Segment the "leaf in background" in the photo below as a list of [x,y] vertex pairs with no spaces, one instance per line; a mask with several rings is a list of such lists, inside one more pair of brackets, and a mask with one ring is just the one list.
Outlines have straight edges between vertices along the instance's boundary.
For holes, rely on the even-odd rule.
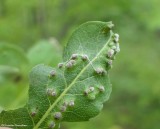
[[23,50],[17,46],[5,43],[0,43],[0,78],[1,76],[0,84],[1,84],[7,80],[7,82],[9,78],[13,78],[19,75],[21,71],[19,70],[23,68],[23,66],[28,64],[28,60]]
[[31,129],[46,128],[55,129],[59,128],[61,122],[66,121],[70,122],[79,121],[88,121],[89,119],[98,115],[102,108],[105,101],[109,98],[111,91],[111,86],[108,75],[109,70],[112,66],[112,62],[116,53],[119,52],[118,34],[114,34],[111,29],[114,25],[110,22],[87,22],[79,27],[72,35],[64,51],[63,58],[65,62],[58,64],[58,68],[54,68],[47,66],[43,65],[39,65],[33,68],[32,72],[30,74],[30,79],[29,98],[28,102],[25,107],[15,110],[6,111],[2,111],[0,115],[0,123],[2,126],[6,126],[18,129]]
[[0,43],[0,65],[6,65],[10,66],[19,67],[23,64],[27,64],[28,62],[28,60],[25,54],[22,49],[17,46],[5,43]]
[[[24,80],[25,80],[24,77],[26,73],[24,73],[24,68],[25,70],[28,65],[28,60],[23,50],[19,47],[15,45],[13,45],[6,43],[2,43],[1,41],[0,46],[0,102],[1,106],[5,109],[12,109],[16,107],[20,104],[16,102],[18,104],[13,105],[17,99],[19,97],[21,101],[22,100],[25,100],[24,97],[20,97],[19,96],[20,93],[25,89],[27,84]],[[23,83],[23,84],[20,83],[24,82]],[[25,94],[24,92],[23,95]]]
[[49,41],[45,40],[39,42],[28,51],[28,57],[30,62],[32,66],[36,66],[35,65],[43,63],[49,65],[56,66],[58,62],[62,61],[61,60],[62,50],[60,46],[57,41],[53,38],[52,37]]

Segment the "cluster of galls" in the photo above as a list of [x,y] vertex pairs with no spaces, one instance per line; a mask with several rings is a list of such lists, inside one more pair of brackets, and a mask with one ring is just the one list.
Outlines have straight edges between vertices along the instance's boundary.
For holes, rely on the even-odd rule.
[[75,104],[74,101],[75,100],[69,100],[71,101],[67,101],[62,104],[59,108],[59,111],[58,112],[54,112],[52,115],[53,120],[50,120],[48,123],[48,128],[50,129],[54,129],[56,126],[57,123],[59,127],[61,125],[59,124],[63,117],[63,113],[68,109],[66,108],[73,108]]
[[87,61],[88,60],[88,56],[86,55],[72,54],[72,55],[69,61],[65,63],[60,63],[58,64],[58,68],[63,68],[64,67],[68,69],[72,68],[76,63],[76,61],[75,60],[79,57],[81,57],[82,61]]
[[[72,54],[69,60],[70,61],[68,61],[64,63],[59,63],[58,66],[59,69],[63,68],[70,69],[74,66],[76,65],[76,59],[81,58],[81,60],[85,62],[86,61],[90,62],[89,61],[89,57],[85,54],[82,55],[78,54]],[[56,75],[56,71],[54,70],[53,69],[50,73],[49,77],[55,77]],[[101,74],[104,72],[100,69],[97,69],[97,73]]]
[[47,89],[47,93],[49,96],[56,97],[57,95],[57,94],[56,90],[52,89]]
[[[61,107],[60,105],[58,110],[60,111],[58,111],[53,113],[53,115],[51,112],[53,120],[50,120],[48,123],[48,127],[49,129],[53,129],[57,126],[55,125],[58,124],[58,126],[63,117],[63,113],[69,108],[69,109],[74,107],[75,103],[74,100],[69,100],[71,101],[66,101],[61,104]],[[56,97],[57,95],[57,93],[55,89],[47,89],[47,95],[51,97]]]
[[[111,68],[112,68],[112,64],[114,59],[115,59],[115,55],[119,52],[120,52],[119,41],[118,43],[119,39],[119,35],[117,34],[113,34],[112,38],[108,45],[107,52],[106,54],[105,52],[105,55],[107,59],[106,60],[107,70]],[[106,71],[102,68],[98,68],[94,70],[96,71],[95,72],[100,75],[102,75],[107,72],[108,71]]]
[[100,86],[95,88],[96,87],[91,86],[84,91],[84,95],[88,97],[88,99],[93,100],[95,99],[97,94],[99,93],[103,93],[105,90],[104,86]]
[[[54,129],[56,126],[57,123],[59,125],[60,122],[63,118],[63,113],[65,113],[67,109],[71,109],[74,108],[75,104],[75,101],[73,100],[66,100],[68,101],[64,101],[61,105],[60,107],[59,105],[59,111],[53,113],[53,115],[51,112],[53,120],[50,120],[48,123],[48,128],[50,129]],[[86,96],[89,98],[87,99],[94,100],[97,94],[99,93],[103,93],[105,90],[104,86],[94,87],[95,86],[91,86],[87,88],[84,92],[84,96]],[[47,92],[48,96],[55,96],[56,93],[55,90],[51,89],[48,89]]]
[[[52,120],[49,120],[47,124],[48,124],[48,129],[54,129],[55,127],[58,128],[56,127],[61,125],[59,124],[63,117],[63,113],[68,109],[70,109],[74,107],[75,105],[75,104],[74,100],[69,100],[64,102],[60,105],[62,106],[59,106],[59,111],[52,113],[51,112],[52,117],[51,115]],[[56,97],[57,95],[56,90],[50,88],[49,90],[48,88],[46,92],[48,96],[52,97]],[[35,117],[38,112],[38,108],[34,108],[32,109],[31,110],[31,114],[30,112],[31,117]]]
[[[52,114],[53,120],[50,120],[48,123],[48,128],[50,129],[54,129],[57,125],[58,124],[59,124],[63,117],[63,113],[69,108],[69,109],[74,107],[75,103],[74,100],[69,100],[71,101],[67,101],[62,104],[59,108],[59,111],[57,112],[55,112]],[[73,65],[74,67],[76,63],[76,59],[81,58],[82,61],[86,61],[88,60],[88,56],[86,55],[71,54],[73,55],[69,58],[71,59],[65,63],[60,63],[58,64],[58,68],[61,68],[59,69],[64,68],[69,69],[73,67]],[[46,90],[48,91],[46,92],[48,96],[52,97],[56,97],[58,94],[56,90],[56,89],[51,88]],[[56,71],[54,70],[53,69],[50,73],[49,77],[51,78],[55,78],[56,76]]]
[[112,42],[111,42],[108,44],[109,48],[109,49],[106,56],[107,56],[108,60],[107,62],[110,67],[112,64],[112,60],[116,59],[115,58],[115,56],[119,51],[120,53],[119,40],[119,35],[117,34],[113,34],[112,38]]
[[[117,34],[113,34],[112,39],[113,42],[110,42],[109,45],[110,49],[112,50],[111,55],[107,55],[110,57],[111,57],[118,52],[120,52],[119,41],[119,35]],[[109,54],[109,53],[108,52],[108,54]]]

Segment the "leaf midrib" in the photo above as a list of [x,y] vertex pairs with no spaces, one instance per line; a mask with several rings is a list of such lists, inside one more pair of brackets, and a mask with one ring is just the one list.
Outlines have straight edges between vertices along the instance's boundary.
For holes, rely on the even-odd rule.
[[47,117],[50,112],[56,105],[61,99],[68,91],[75,83],[77,80],[83,73],[88,67],[91,63],[95,61],[97,58],[103,51],[107,46],[110,41],[112,36],[112,32],[110,32],[110,36],[107,42],[106,43],[95,57],[88,63],[76,77],[72,82],[62,93],[56,100],[48,109],[39,121],[35,126],[33,129],[38,129],[38,128],[41,124]]

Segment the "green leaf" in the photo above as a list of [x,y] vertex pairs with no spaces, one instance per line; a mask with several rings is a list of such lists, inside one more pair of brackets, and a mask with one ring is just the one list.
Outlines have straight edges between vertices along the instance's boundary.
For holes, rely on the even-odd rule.
[[23,66],[27,66],[28,62],[28,60],[23,50],[17,46],[6,43],[2,43],[1,41],[0,46],[0,84],[5,83],[6,79],[7,81],[12,80],[9,78],[13,78],[20,74],[22,72]]
[[33,68],[30,74],[30,79],[29,98],[28,102],[25,107],[16,110],[6,111],[2,111],[0,115],[0,125],[20,129],[39,129],[37,128],[44,129],[49,128],[54,129],[58,129],[61,122],[65,121],[69,122],[82,121],[87,121],[91,118],[99,114],[102,109],[104,102],[109,99],[111,91],[111,85],[108,76],[109,70],[112,66],[112,62],[117,52],[119,52],[118,34],[114,34],[111,29],[113,25],[111,22],[87,22],[75,30],[70,39],[64,51],[63,60],[65,62],[58,64],[58,68],[54,68],[47,66],[43,65],[39,65]]
[[6,43],[0,43],[0,65],[5,65],[17,67],[22,67],[20,66],[28,63],[28,60],[23,50],[17,46]]
[[27,55],[30,62],[32,66],[34,66],[38,64],[42,64],[41,63],[49,65],[56,66],[59,61],[61,61],[61,57],[62,51],[60,46],[57,41],[53,38],[52,37],[49,41],[45,40],[43,40],[34,45],[30,50],[29,50]]
[[[3,107],[5,109],[16,109],[14,108],[18,106],[24,105],[26,101],[24,101],[27,97],[25,99],[26,92],[28,91],[23,92],[23,89],[28,89],[25,87],[27,87],[26,83],[25,83],[27,79],[25,79],[25,70],[28,69],[28,65],[29,63],[27,58],[23,50],[19,47],[18,46],[0,42],[0,99],[1,107]],[[22,94],[24,95],[20,97],[18,96]]]

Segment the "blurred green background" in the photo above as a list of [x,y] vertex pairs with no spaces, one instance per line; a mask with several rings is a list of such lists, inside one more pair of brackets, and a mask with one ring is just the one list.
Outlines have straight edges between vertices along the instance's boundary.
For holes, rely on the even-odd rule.
[[32,67],[39,63],[43,63],[48,65],[55,66],[61,61],[61,58],[63,47],[66,43],[68,38],[77,26],[87,21],[99,20],[102,21],[112,21],[115,25],[114,32],[119,33],[120,37],[121,52],[118,55],[113,68],[110,72],[110,76],[113,86],[113,90],[109,101],[104,104],[104,108],[100,115],[88,122],[76,123],[62,123],[62,129],[160,129],[160,0],[77,0],[0,0],[0,106],[0,110],[3,108],[7,110],[10,109],[14,109],[23,106],[27,100],[27,93],[29,82],[28,75]]

